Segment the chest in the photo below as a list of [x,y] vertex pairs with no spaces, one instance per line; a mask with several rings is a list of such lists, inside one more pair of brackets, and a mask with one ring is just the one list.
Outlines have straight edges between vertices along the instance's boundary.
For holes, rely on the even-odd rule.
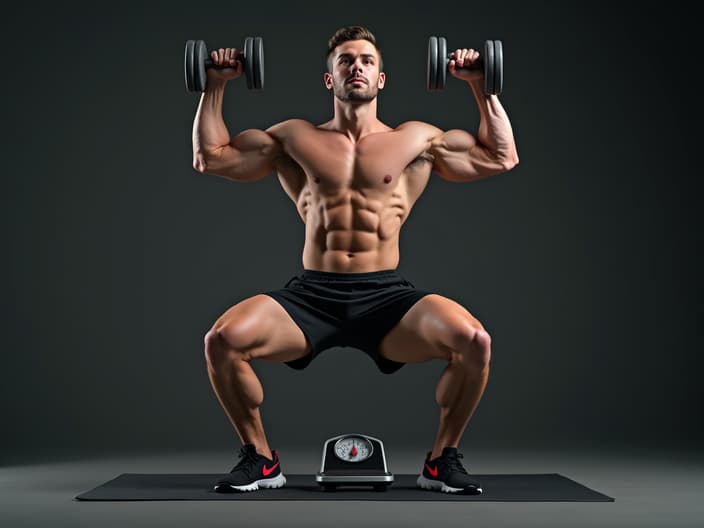
[[316,131],[309,134],[302,134],[288,143],[288,153],[304,171],[310,183],[314,184],[322,190],[329,189],[352,188],[382,191],[396,187],[405,173],[419,169],[425,164],[422,155],[426,147],[423,142],[406,134],[394,132],[371,134],[354,143],[343,135],[326,131]]

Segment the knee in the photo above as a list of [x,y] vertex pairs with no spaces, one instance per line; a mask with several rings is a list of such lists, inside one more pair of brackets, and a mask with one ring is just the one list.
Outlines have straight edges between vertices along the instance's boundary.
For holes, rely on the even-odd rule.
[[211,329],[206,334],[204,338],[204,344],[205,358],[208,365],[214,368],[216,368],[224,362],[226,354],[222,337],[218,329]]
[[489,367],[491,356],[491,336],[484,328],[468,325],[459,332],[458,331],[457,342],[453,356],[453,360],[461,362],[471,367],[483,369]]
[[475,333],[474,340],[474,345],[473,362],[483,368],[489,367],[491,356],[491,336],[485,329],[480,329]]
[[230,342],[229,335],[230,332],[226,333],[223,329],[214,327],[205,334],[204,343],[205,358],[208,365],[215,369],[219,368],[237,359],[247,359],[245,354],[240,353]]

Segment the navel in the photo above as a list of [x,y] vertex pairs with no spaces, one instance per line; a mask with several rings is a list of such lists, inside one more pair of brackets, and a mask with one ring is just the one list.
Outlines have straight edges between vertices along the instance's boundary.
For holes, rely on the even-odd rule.
[[320,182],[320,178],[318,177],[314,177],[314,181],[315,183],[319,183]]

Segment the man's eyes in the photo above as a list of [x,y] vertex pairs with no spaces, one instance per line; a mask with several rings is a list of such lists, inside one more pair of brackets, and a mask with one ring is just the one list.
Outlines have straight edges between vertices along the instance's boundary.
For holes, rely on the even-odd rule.
[[[340,59],[340,63],[345,63],[349,62],[349,59],[343,58],[345,59]],[[363,62],[368,63],[373,63],[373,60],[368,58],[363,60],[365,61]]]

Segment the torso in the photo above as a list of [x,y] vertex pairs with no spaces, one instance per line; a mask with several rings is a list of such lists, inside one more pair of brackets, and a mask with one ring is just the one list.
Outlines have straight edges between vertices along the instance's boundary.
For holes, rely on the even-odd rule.
[[300,120],[292,120],[274,136],[281,142],[286,155],[276,162],[277,174],[284,189],[294,202],[305,225],[305,241],[302,258],[305,269],[335,272],[366,272],[397,268],[400,259],[399,248],[400,230],[416,201],[427,185],[433,165],[433,158],[428,153],[431,139],[440,130],[424,123],[412,122],[364,136],[355,143],[344,134]]

